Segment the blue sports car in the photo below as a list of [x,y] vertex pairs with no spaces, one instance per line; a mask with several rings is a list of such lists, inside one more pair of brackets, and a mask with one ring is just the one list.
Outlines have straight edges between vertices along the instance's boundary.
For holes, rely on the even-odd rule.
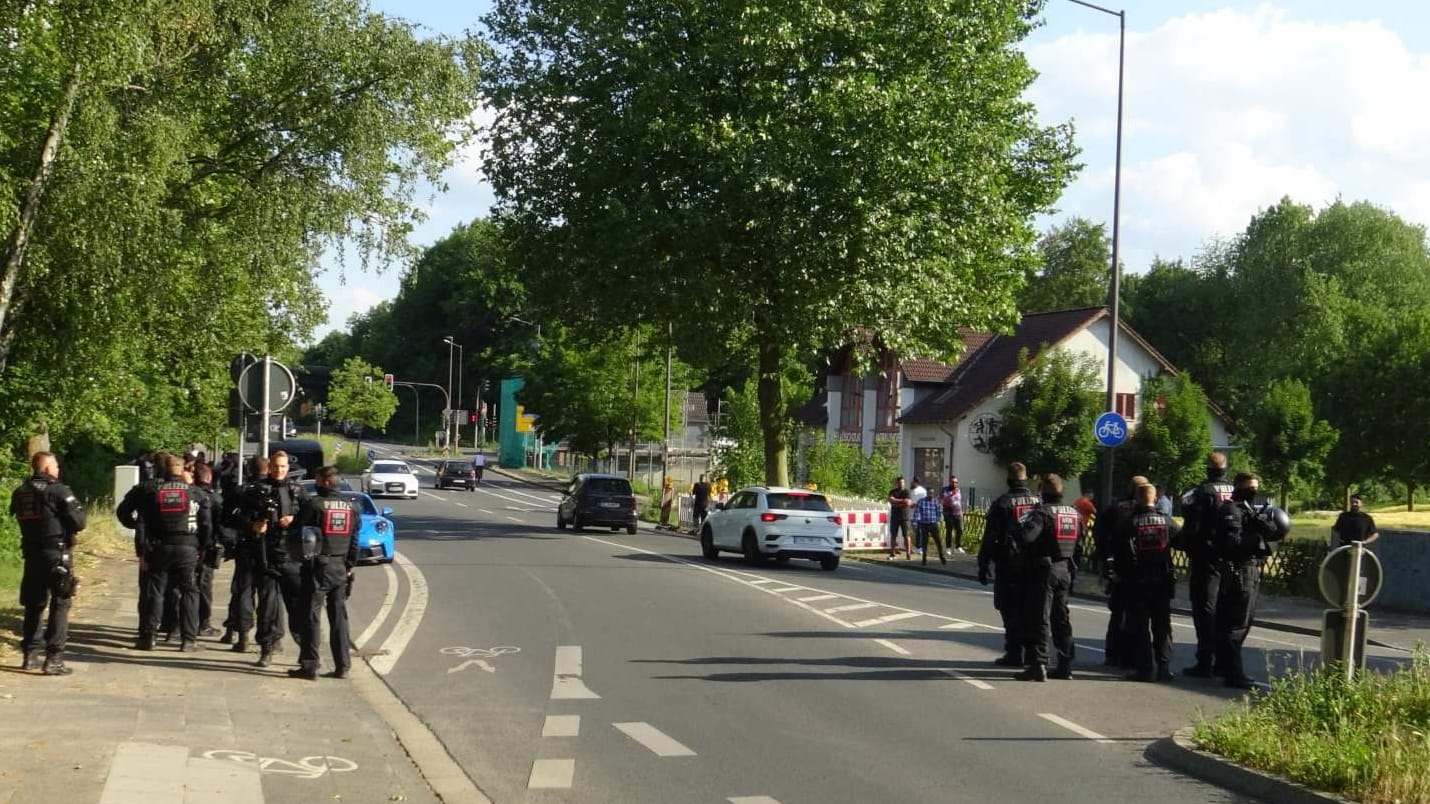
[[359,562],[391,563],[395,557],[395,526],[391,519],[392,511],[390,507],[377,508],[370,496],[360,492],[344,492],[343,496],[354,504],[360,511],[360,527],[358,535],[359,551]]

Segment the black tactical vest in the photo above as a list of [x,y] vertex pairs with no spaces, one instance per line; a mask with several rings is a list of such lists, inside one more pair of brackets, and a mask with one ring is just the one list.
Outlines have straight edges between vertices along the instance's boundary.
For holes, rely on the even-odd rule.
[[1167,554],[1170,550],[1170,523],[1165,514],[1153,510],[1136,513],[1132,521],[1134,532],[1132,546],[1139,558],[1153,557]]
[[34,549],[61,548],[64,544],[64,526],[48,502],[48,490],[51,483],[48,479],[36,477],[26,481],[12,494],[12,504],[21,530],[23,546]]
[[1082,515],[1072,506],[1060,504],[1045,504],[1040,508],[1045,518],[1044,532],[1041,539],[1049,540],[1050,556],[1056,559],[1071,559],[1076,555]]
[[320,554],[325,556],[342,557],[347,555],[352,541],[356,536],[359,524],[359,512],[353,504],[344,498],[335,496],[319,496],[316,501],[320,519],[319,524],[322,535]]
[[169,480],[159,484],[155,490],[158,524],[161,531],[160,540],[164,545],[189,546],[197,546],[197,517],[199,502],[189,485],[179,480]]

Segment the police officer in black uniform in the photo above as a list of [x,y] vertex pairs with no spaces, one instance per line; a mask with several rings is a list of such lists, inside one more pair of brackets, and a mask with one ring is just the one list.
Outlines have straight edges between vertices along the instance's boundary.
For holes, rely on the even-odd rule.
[[1109,619],[1105,639],[1104,664],[1110,666],[1133,667],[1134,659],[1130,646],[1127,616],[1129,605],[1128,587],[1117,574],[1115,558],[1118,542],[1128,520],[1132,517],[1138,490],[1149,483],[1147,478],[1141,475],[1130,478],[1126,496],[1110,505],[1095,519],[1093,565],[1100,569],[1107,592]]
[[1252,504],[1259,491],[1259,479],[1255,474],[1243,473],[1235,477],[1233,499],[1218,508],[1214,543],[1215,555],[1219,564],[1220,582],[1216,612],[1217,664],[1228,687],[1246,689],[1253,687],[1255,682],[1245,674],[1242,662],[1241,649],[1253,622],[1259,589],[1261,570],[1265,560],[1274,552],[1274,546],[1290,532],[1290,522],[1284,512],[1270,506],[1256,509]]
[[1216,653],[1216,614],[1221,576],[1213,545],[1217,526],[1219,508],[1232,499],[1234,485],[1227,480],[1227,456],[1221,452],[1211,452],[1207,459],[1207,480],[1183,497],[1183,548],[1190,558],[1189,593],[1197,641],[1196,664],[1183,670],[1183,674],[1190,677],[1209,678],[1213,676]]
[[224,508],[220,518],[221,526],[233,541],[232,557],[234,565],[224,634],[220,642],[233,645],[232,651],[244,653],[250,650],[249,632],[254,628],[256,607],[257,575],[262,563],[262,537],[256,531],[256,524],[267,516],[265,509],[266,491],[271,488],[266,476],[268,472],[268,458],[256,456],[249,462],[249,481],[242,486],[237,485],[237,470],[224,475],[223,482],[228,485],[222,496]]
[[[1064,483],[1058,474],[1047,474],[1040,485],[1041,505],[1028,513],[1022,520],[1020,534],[1022,544],[1024,599],[1024,654],[1026,669],[1014,678],[1023,681],[1045,681],[1049,678],[1071,679],[1074,650],[1068,603],[1080,554],[1084,529],[1082,515],[1072,506],[1063,504]],[[1057,665],[1051,673],[1047,671],[1050,632],[1057,654]]]
[[180,456],[168,456],[165,465],[166,479],[146,489],[139,510],[144,526],[136,531],[136,538],[141,540],[139,550],[148,585],[146,612],[140,623],[140,635],[135,647],[139,650],[153,650],[156,630],[161,625],[165,592],[171,574],[175,577],[180,595],[178,615],[182,652],[197,652],[198,592],[195,580],[195,569],[199,556],[211,539],[208,498],[183,479],[184,463]]
[[289,676],[311,680],[317,677],[320,647],[320,616],[326,604],[330,643],[334,668],[327,676],[345,679],[350,668],[348,628],[345,591],[359,555],[358,532],[360,510],[337,490],[339,472],[334,466],[319,469],[316,479],[317,496],[308,501],[300,518],[303,527],[318,538],[310,547],[305,541],[302,575],[307,618],[302,634],[299,667],[289,671]]
[[144,559],[144,545],[148,542],[142,530],[145,526],[142,511],[148,495],[152,494],[153,488],[163,479],[155,476],[164,472],[160,467],[167,464],[169,453],[161,452],[145,453],[138,462],[140,466],[140,478],[138,483],[130,489],[116,508],[116,515],[122,526],[135,532],[134,541],[135,556],[138,560],[138,589],[137,614],[138,630],[142,633],[149,606],[149,586],[147,565]]
[[[21,532],[21,546],[24,563],[19,600],[24,609],[22,640],[22,669],[42,669],[46,675],[69,675],[72,671],[62,662],[68,628],[68,614],[75,588],[70,557],[76,542],[76,534],[86,527],[85,512],[69,488],[58,482],[59,464],[51,452],[38,452],[31,457],[32,477],[13,492],[9,511],[17,518]],[[43,635],[45,657],[42,668],[37,663],[36,653],[41,646],[40,623],[47,607],[49,615]]]
[[1022,518],[1041,503],[1028,487],[1026,466],[1015,462],[1009,466],[1007,480],[1009,491],[996,499],[988,510],[985,525],[985,535],[978,552],[979,582],[986,586],[989,582],[989,569],[993,568],[994,602],[1004,625],[1004,656],[994,661],[1001,666],[1018,667],[1023,665],[1023,595],[1019,554],[1021,545],[1019,529]]
[[194,472],[194,484],[198,490],[208,497],[209,530],[212,536],[210,544],[201,557],[196,569],[196,580],[199,596],[198,613],[199,625],[198,636],[209,637],[220,634],[212,624],[214,574],[220,566],[229,547],[230,541],[225,530],[219,525],[223,509],[223,499],[221,493],[214,487],[213,468],[201,461],[196,464]]
[[301,486],[288,478],[289,456],[282,450],[271,455],[268,463],[267,488],[262,488],[264,517],[256,523],[256,531],[262,538],[258,556],[261,563],[255,574],[258,596],[257,637],[260,647],[259,667],[270,666],[272,654],[280,650],[283,633],[279,612],[286,610],[290,631],[301,646],[303,629],[309,615],[299,607],[302,591],[301,564],[297,557],[289,554],[288,543],[293,531],[301,526],[298,521],[298,513],[308,497]]
[[1171,601],[1175,587],[1171,548],[1174,543],[1180,544],[1181,529],[1171,517],[1156,510],[1157,489],[1150,484],[1136,489],[1133,512],[1122,523],[1114,548],[1116,571],[1123,589],[1127,615],[1127,650],[1134,660],[1136,670],[1127,676],[1127,680],[1145,682],[1174,680],[1170,665],[1173,643],[1171,628]]

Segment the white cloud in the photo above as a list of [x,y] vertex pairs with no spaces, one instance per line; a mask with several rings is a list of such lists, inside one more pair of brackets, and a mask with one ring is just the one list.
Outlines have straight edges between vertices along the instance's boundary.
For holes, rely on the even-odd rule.
[[[1252,214],[1286,196],[1320,206],[1340,196],[1387,204],[1404,217],[1430,225],[1430,102],[1430,53],[1414,53],[1394,30],[1377,21],[1332,23],[1299,18],[1273,4],[1246,10],[1229,9],[1172,18],[1152,30],[1129,31],[1127,45],[1124,171],[1124,247],[1140,255],[1156,251],[1166,256],[1191,256],[1206,240],[1242,231]],[[1061,201],[1062,214],[1081,214],[1101,220],[1108,217],[1116,101],[1117,35],[1113,33],[1074,33],[1028,44],[1028,57],[1041,74],[1032,94],[1046,120],[1076,119],[1087,169]]]
[[315,340],[320,339],[332,330],[345,329],[348,319],[352,316],[369,310],[386,299],[390,294],[385,294],[374,288],[366,285],[352,285],[344,284],[334,288],[329,288],[325,290],[329,303],[327,323],[317,329],[314,336]]

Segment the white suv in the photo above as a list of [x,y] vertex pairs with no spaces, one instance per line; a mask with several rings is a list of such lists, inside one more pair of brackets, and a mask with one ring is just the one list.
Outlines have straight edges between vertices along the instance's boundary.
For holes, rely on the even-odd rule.
[[705,522],[700,533],[702,552],[707,559],[715,559],[722,550],[741,553],[750,564],[757,564],[767,558],[782,562],[794,557],[817,560],[825,571],[833,571],[838,567],[843,547],[843,530],[840,518],[823,495],[807,490],[783,488],[749,487],[738,490],[727,504],[718,506]]

